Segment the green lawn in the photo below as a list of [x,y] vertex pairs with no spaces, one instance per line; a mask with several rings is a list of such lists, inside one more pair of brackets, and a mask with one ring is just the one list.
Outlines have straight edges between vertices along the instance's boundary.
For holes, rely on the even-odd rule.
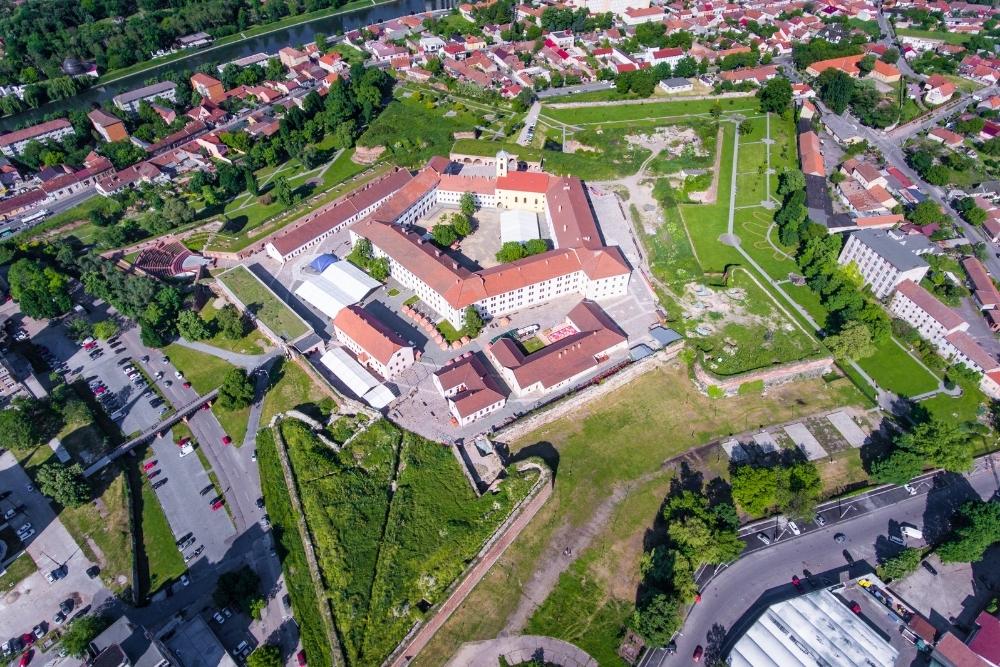
[[292,361],[281,359],[272,367],[270,384],[264,399],[260,424],[267,425],[274,415],[294,408],[307,408],[305,412],[310,412],[309,406],[316,406],[322,410],[331,411],[335,408],[331,399],[316,386],[308,374]]
[[0,576],[0,592],[5,593],[10,590],[21,581],[38,570],[37,566],[29,554],[25,551],[7,567],[6,571]]
[[658,179],[654,186],[653,193],[660,205],[663,213],[663,220],[653,234],[648,234],[643,227],[638,209],[633,205],[630,209],[635,228],[639,233],[646,248],[651,270],[656,277],[670,285],[679,285],[702,276],[702,270],[695,256],[683,222],[679,213],[674,191],[666,179]]
[[825,327],[828,312],[821,302],[818,294],[806,285],[798,286],[787,284],[782,287],[788,295],[798,304],[804,308],[816,322],[820,329]]
[[333,632],[333,628],[327,629],[320,613],[321,591],[316,590],[309,572],[303,543],[297,527],[298,517],[294,511],[289,493],[285,483],[273,436],[270,429],[262,429],[257,438],[257,451],[263,495],[290,597],[294,615],[298,624],[302,643],[307,655],[313,664],[324,665],[332,664],[329,643],[326,637]]
[[898,29],[894,31],[898,37],[906,36],[930,39],[939,40],[949,44],[958,45],[963,45],[968,42],[971,36],[964,33],[956,33],[937,31],[928,31],[916,29]]
[[935,389],[938,385],[938,380],[920,365],[899,345],[892,339],[877,345],[876,354],[858,362],[862,369],[867,373],[883,388],[903,396],[911,397]]
[[773,211],[760,207],[739,210],[735,212],[734,225],[735,233],[740,237],[742,246],[764,270],[768,275],[776,280],[788,280],[788,273],[797,273],[799,269],[794,259],[795,248],[782,246],[778,240],[776,227],[772,227]]
[[[333,604],[338,630],[350,664],[376,664],[382,661],[421,616],[420,601],[440,602],[447,588],[519,500],[526,494],[534,478],[513,474],[501,486],[499,493],[477,497],[467,482],[451,450],[403,431],[383,420],[374,424],[339,454],[328,449],[301,422],[286,420],[281,423],[305,511],[329,598]],[[389,491],[399,457],[400,462],[395,493]]]
[[[388,167],[381,165],[361,165],[350,160],[354,153],[353,149],[342,152],[325,170],[321,167],[305,172],[294,173],[295,160],[275,168],[264,168],[257,172],[258,181],[262,187],[268,179],[279,170],[288,178],[289,184],[309,199],[288,209],[279,202],[264,205],[248,194],[242,194],[226,205],[225,210],[228,220],[222,232],[215,236],[208,248],[213,250],[233,252],[241,250],[266,235],[278,231],[292,222],[342,196],[347,192],[384,173]],[[360,179],[352,180],[367,169],[372,169]],[[307,184],[306,180],[319,180],[317,185]],[[325,140],[316,145],[323,145]]]
[[[255,328],[251,328],[247,335],[237,340],[231,340],[218,334],[201,342],[226,350],[242,354],[255,355],[262,354],[269,345],[265,336]],[[214,320],[219,311],[214,306],[211,299],[199,313],[201,317],[210,323]]]
[[612,657],[619,643],[623,620],[631,611],[637,591],[642,544],[667,490],[671,473],[663,470],[663,462],[695,446],[732,433],[759,428],[760,424],[780,423],[835,407],[863,404],[864,400],[845,378],[828,384],[819,379],[793,382],[769,389],[766,396],[747,396],[715,401],[699,393],[692,385],[685,365],[678,363],[650,372],[597,401],[545,426],[511,444],[513,453],[540,442],[556,450],[559,464],[553,496],[528,528],[510,547],[414,662],[417,666],[446,663],[459,643],[497,637],[518,602],[518,592],[536,569],[548,543],[564,529],[583,526],[614,489],[641,477],[649,481],[629,487],[621,504],[581,557],[582,563],[562,575],[554,592],[529,621],[528,631],[545,633],[577,643],[604,664],[617,664]]
[[184,573],[187,568],[179,551],[173,534],[157,498],[148,480],[143,475],[142,488],[142,529],[144,546],[149,568],[150,580],[150,594],[152,594]]
[[371,124],[358,140],[358,145],[364,147],[385,146],[385,156],[397,165],[416,168],[424,165],[428,159],[436,155],[447,155],[453,142],[453,132],[470,131],[478,124],[478,115],[467,111],[457,111],[454,104],[433,101],[421,94],[422,101],[417,101],[416,97],[394,99]]
[[745,113],[758,111],[759,107],[757,99],[753,97],[734,98],[699,100],[682,100],[631,105],[620,105],[568,108],[554,108],[543,105],[541,116],[572,125],[585,124],[600,124],[635,121],[635,120],[676,118],[681,120],[688,119],[692,116],[708,114],[718,102],[724,113],[737,111]]
[[961,383],[962,395],[956,398],[940,394],[920,402],[920,406],[928,410],[931,414],[949,422],[962,422],[975,420],[984,412],[987,399],[981,390],[975,384]]
[[237,265],[216,277],[245,305],[246,309],[275,333],[288,341],[294,341],[310,331],[309,326],[258,278],[243,265]]
[[193,389],[200,394],[205,394],[221,385],[223,378],[227,371],[233,368],[233,365],[215,356],[187,348],[175,343],[164,348],[163,352],[191,384]]

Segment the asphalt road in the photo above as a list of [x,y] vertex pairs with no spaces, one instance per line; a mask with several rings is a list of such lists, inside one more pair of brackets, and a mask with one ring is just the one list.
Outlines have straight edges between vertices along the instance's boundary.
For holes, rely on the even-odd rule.
[[[888,541],[888,535],[897,533],[900,521],[923,528],[926,537],[933,540],[943,535],[947,527],[947,519],[958,505],[975,495],[985,499],[996,493],[1000,486],[993,468],[983,467],[966,476],[953,475],[950,484],[937,488],[930,483],[919,484],[916,496],[897,489],[884,499],[873,500],[868,511],[863,508],[844,510],[843,504],[829,503],[825,506],[826,527],[803,526],[802,536],[794,537],[787,533],[766,548],[756,538],[757,531],[748,531],[746,538],[751,545],[758,543],[743,557],[724,569],[701,590],[701,601],[693,607],[676,639],[678,653],[668,656],[661,648],[650,651],[640,663],[640,667],[689,664],[696,645],[705,647],[707,665],[712,654],[721,658],[727,648],[767,605],[796,594],[789,580],[796,574],[815,587],[833,584],[842,576],[857,576],[876,565],[876,559],[896,553],[900,547]],[[833,536],[839,532],[845,534],[848,541],[843,544],[834,543]],[[844,551],[849,553],[856,565],[850,566]],[[773,536],[773,524],[764,528]]]
[[612,83],[605,81],[596,82],[558,88],[549,88],[538,92],[536,95],[539,99],[544,99],[553,97],[605,90],[615,87]]

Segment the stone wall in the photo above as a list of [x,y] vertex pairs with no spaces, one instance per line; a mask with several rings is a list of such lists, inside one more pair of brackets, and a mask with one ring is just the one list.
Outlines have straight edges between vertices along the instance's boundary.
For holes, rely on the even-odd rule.
[[728,395],[736,394],[740,386],[748,382],[763,381],[765,386],[771,386],[804,377],[813,377],[825,374],[832,370],[834,362],[833,357],[822,357],[822,358],[790,363],[725,378],[721,378],[710,373],[702,368],[700,362],[694,363],[694,374],[696,383],[702,391],[707,391],[710,386],[720,387]]

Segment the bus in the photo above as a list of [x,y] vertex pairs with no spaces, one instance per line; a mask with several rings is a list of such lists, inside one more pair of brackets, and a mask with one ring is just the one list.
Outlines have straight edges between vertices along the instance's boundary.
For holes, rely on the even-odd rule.
[[52,213],[46,209],[42,209],[22,218],[22,223],[30,225],[34,223],[39,222],[49,216]]

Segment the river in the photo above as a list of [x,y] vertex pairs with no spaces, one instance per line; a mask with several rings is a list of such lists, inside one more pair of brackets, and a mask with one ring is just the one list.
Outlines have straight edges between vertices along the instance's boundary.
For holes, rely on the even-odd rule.
[[102,104],[119,93],[141,87],[151,80],[162,80],[166,74],[193,70],[205,63],[220,64],[261,52],[274,55],[283,46],[311,43],[316,33],[332,35],[411,14],[446,9],[456,6],[455,0],[396,0],[367,8],[361,8],[340,14],[317,19],[218,47],[194,50],[189,57],[160,65],[84,91],[70,98],[48,103],[38,108],[0,119],[0,131],[7,131],[19,126],[40,121],[44,116],[74,108],[90,108],[96,104]]

